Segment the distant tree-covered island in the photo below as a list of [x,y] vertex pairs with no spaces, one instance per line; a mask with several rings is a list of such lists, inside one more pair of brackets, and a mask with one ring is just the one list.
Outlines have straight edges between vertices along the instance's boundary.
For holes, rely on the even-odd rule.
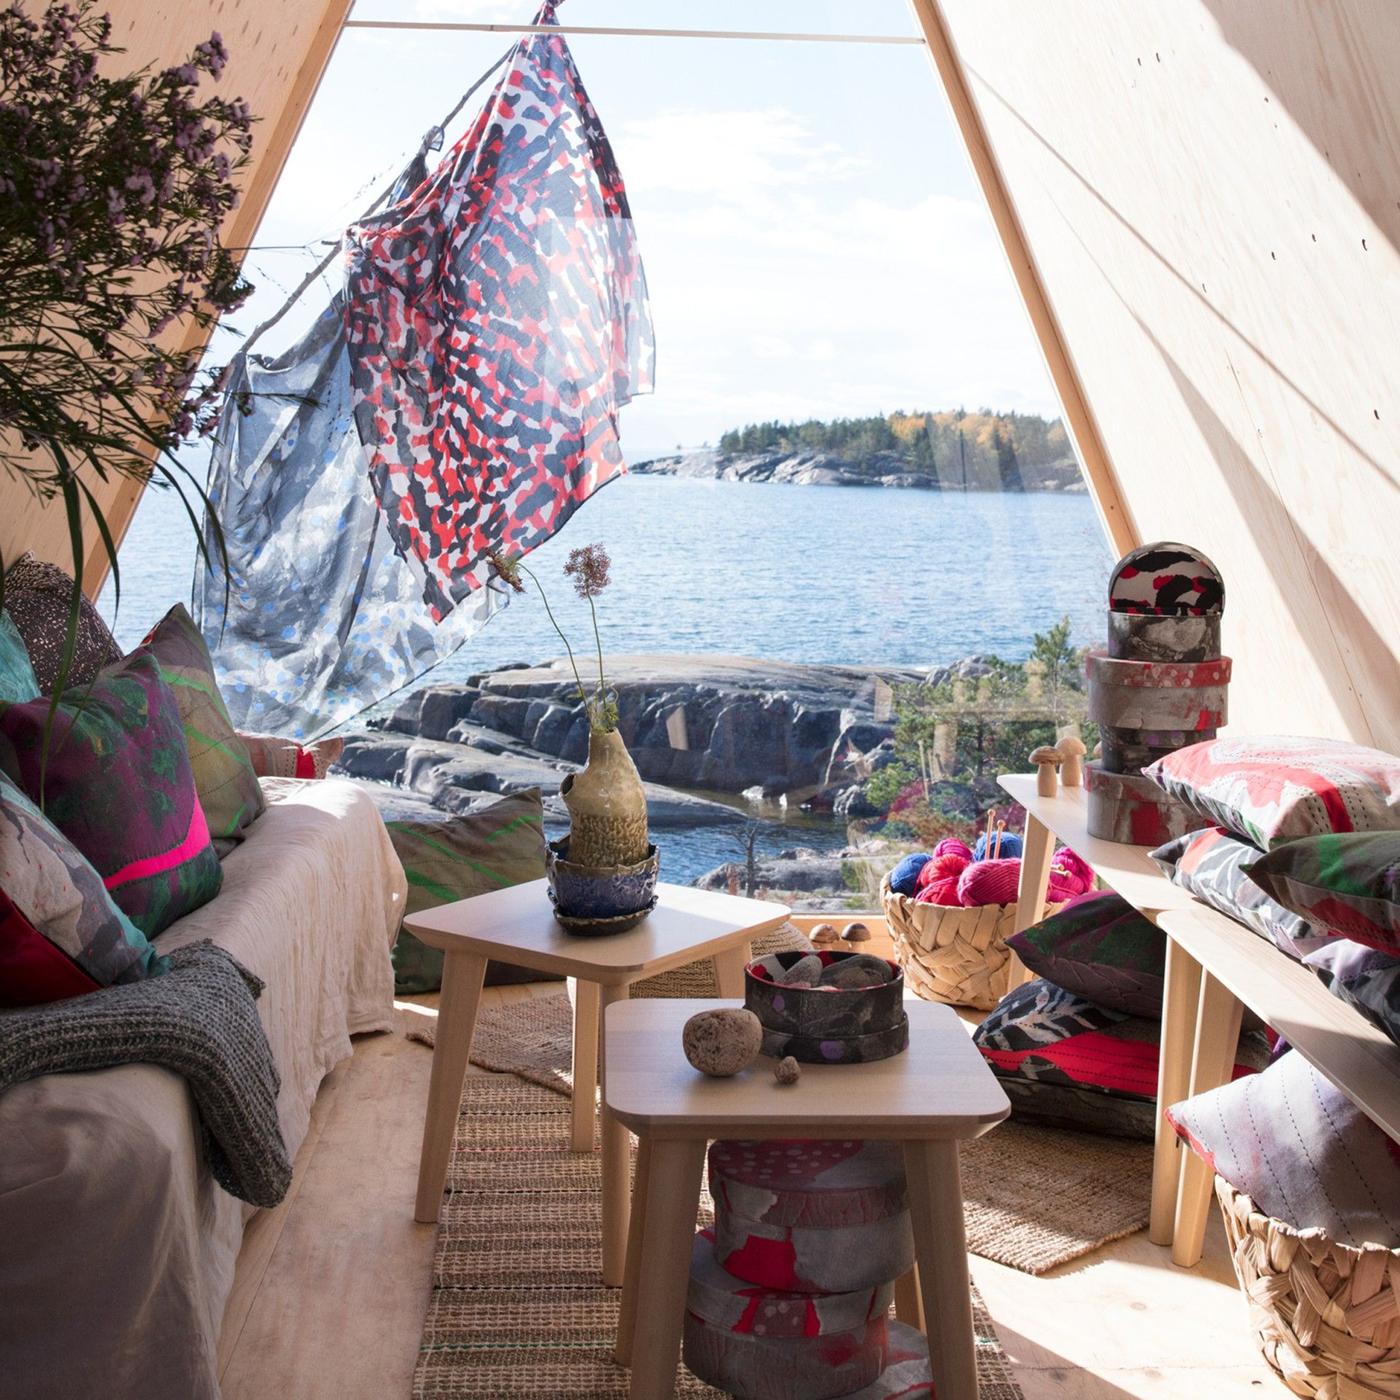
[[935,412],[901,412],[863,418],[752,423],[723,433],[718,445],[634,465],[634,470],[647,474],[835,485],[883,485],[957,491],[1081,491],[1085,489],[1062,422],[1031,414],[954,410]]

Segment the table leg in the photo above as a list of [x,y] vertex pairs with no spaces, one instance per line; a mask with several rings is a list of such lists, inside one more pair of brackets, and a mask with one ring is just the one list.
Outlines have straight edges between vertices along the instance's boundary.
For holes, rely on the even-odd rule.
[[[602,1169],[602,1275],[605,1286],[616,1287],[622,1285],[627,1244],[630,1200],[630,1136],[627,1128],[617,1120],[604,1103],[601,1111]],[[606,1039],[606,1012],[609,1005],[629,998],[626,985],[602,987],[602,1016],[604,1043]]]
[[1160,1044],[1156,1123],[1149,1235],[1154,1245],[1169,1246],[1173,1239],[1178,1188],[1184,1150],[1165,1117],[1167,1107],[1184,1099],[1189,1092],[1202,968],[1192,955],[1166,935],[1166,969]]
[[904,1146],[908,1190],[934,1389],[939,1400],[976,1400],[978,1390],[969,1277],[967,1263],[957,1141],[905,1141]]
[[751,946],[748,940],[712,957],[712,961],[716,974],[719,997],[729,999],[743,999],[745,995],[744,968],[751,956]]
[[924,1332],[924,1321],[917,1267],[912,1267],[895,1282],[895,1314],[898,1321],[919,1331]]
[[619,1365],[629,1367],[636,1323],[639,1276],[644,1243],[649,1184],[651,1141],[648,1136],[640,1136],[638,1144],[638,1152],[632,1197],[618,1329],[614,1357]]
[[[1207,971],[1203,970],[1189,1095],[1193,1096],[1221,1086],[1232,1079],[1244,1006],[1228,989]],[[1213,1183],[1213,1170],[1193,1152],[1186,1152],[1182,1163],[1172,1253],[1173,1262],[1182,1267],[1193,1267],[1200,1261]]]
[[597,1096],[600,1002],[600,989],[597,983],[578,979],[574,992],[573,1044],[572,1051],[573,1085],[572,1099],[571,1148],[576,1154],[593,1151]]
[[638,1278],[639,1297],[646,1299],[647,1321],[634,1335],[630,1400],[671,1400],[674,1390],[706,1144],[700,1139],[655,1140],[651,1149],[642,1253]]
[[414,1219],[424,1224],[437,1222],[459,1110],[464,1076],[467,1067],[487,961],[485,957],[473,953],[448,951],[444,958],[441,993],[421,1153]]
[[[1020,932],[1038,922],[1043,916],[1050,868],[1055,842],[1053,831],[1028,812],[1023,836],[1023,848],[1013,932]],[[1030,979],[1027,970],[1013,952],[1010,956],[1010,973],[1009,988],[1013,989]]]

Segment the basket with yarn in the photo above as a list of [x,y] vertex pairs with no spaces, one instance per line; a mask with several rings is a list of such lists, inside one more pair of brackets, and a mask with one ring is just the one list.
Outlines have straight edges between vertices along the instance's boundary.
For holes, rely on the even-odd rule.
[[[990,1011],[1009,990],[1010,954],[1005,941],[1013,932],[1021,865],[1022,839],[999,824],[993,831],[990,817],[974,848],[955,838],[944,839],[930,852],[906,856],[881,882],[881,898],[896,957],[911,988],[924,999]],[[1093,868],[1067,847],[1054,854],[1047,891],[1047,915],[1094,886]]]

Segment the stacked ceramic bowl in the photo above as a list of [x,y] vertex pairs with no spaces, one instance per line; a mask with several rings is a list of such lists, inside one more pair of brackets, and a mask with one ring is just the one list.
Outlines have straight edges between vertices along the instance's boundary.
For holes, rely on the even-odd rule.
[[659,858],[656,845],[649,846],[646,858],[632,865],[597,868],[572,863],[568,859],[568,838],[548,844],[546,862],[549,893],[557,921],[573,934],[596,935],[626,931],[642,921],[655,906]]

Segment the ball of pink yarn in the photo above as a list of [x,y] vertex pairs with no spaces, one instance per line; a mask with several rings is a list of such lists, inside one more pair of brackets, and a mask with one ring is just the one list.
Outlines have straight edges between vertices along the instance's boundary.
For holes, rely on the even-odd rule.
[[958,879],[959,902],[968,907],[1012,903],[1016,900],[1020,875],[1021,863],[1019,858],[986,860],[969,864]]
[[953,876],[935,880],[920,889],[916,897],[917,902],[948,906],[956,906],[961,903],[958,893],[959,877]]
[[960,856],[967,862],[973,861],[973,851],[966,843],[956,838],[943,838],[934,848],[932,854],[935,858],[945,855],[952,854]]
[[1053,903],[1062,903],[1091,889],[1095,878],[1092,867],[1068,847],[1062,847],[1055,854],[1051,864],[1047,889],[1047,899]]
[[934,872],[929,881],[951,877],[956,878],[971,863],[967,857],[957,852],[949,852],[936,856],[926,866]]

